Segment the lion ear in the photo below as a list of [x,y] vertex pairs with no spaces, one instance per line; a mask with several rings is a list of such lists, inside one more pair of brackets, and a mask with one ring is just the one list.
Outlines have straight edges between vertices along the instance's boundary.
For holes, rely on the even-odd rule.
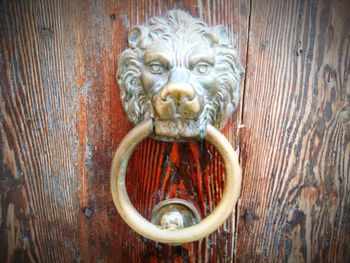
[[136,48],[144,39],[147,35],[148,34],[148,30],[145,27],[141,26],[136,26],[132,28],[131,28],[128,33],[128,43],[130,48]]
[[217,25],[219,26],[215,26],[212,31],[212,39],[214,43],[218,43],[222,45],[228,45],[229,43],[229,39],[228,34],[226,28],[222,25]]

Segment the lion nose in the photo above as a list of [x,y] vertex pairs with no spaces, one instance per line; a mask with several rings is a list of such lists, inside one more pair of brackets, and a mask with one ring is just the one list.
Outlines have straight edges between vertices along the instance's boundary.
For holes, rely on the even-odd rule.
[[184,83],[176,83],[172,84],[168,84],[160,93],[160,98],[164,101],[168,101],[166,100],[172,99],[174,103],[178,106],[187,101],[191,101],[195,96],[195,92],[191,85]]
[[194,89],[190,84],[182,83],[168,83],[160,92],[155,102],[155,109],[157,116],[161,119],[172,119],[176,118],[180,116],[186,119],[196,119],[203,109],[203,105],[200,99],[196,93]]

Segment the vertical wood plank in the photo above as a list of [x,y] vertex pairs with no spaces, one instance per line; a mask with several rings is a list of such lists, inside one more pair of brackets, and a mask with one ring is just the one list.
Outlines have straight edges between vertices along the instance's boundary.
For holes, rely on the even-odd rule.
[[251,21],[243,115],[245,130],[242,140],[244,178],[238,225],[236,262],[349,262],[350,222],[350,178],[350,110],[349,106],[350,24],[350,1],[253,1],[251,12]]
[[2,215],[7,216],[0,219],[1,231],[0,239],[1,257],[9,262],[29,261],[33,262],[54,261],[62,261],[76,251],[69,251],[69,245],[73,250],[78,244],[75,234],[77,220],[75,216],[76,202],[76,187],[74,179],[74,163],[76,151],[74,139],[74,87],[72,88],[65,74],[74,69],[70,63],[64,64],[64,59],[72,55],[66,38],[72,37],[68,30],[63,37],[66,14],[69,18],[70,13],[62,13],[62,3],[56,2],[12,1],[1,1],[1,8],[1,119],[1,189]]

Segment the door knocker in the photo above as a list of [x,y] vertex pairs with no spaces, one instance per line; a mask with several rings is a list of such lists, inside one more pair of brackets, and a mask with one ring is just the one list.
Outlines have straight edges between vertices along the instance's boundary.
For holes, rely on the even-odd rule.
[[[146,25],[134,27],[129,31],[128,39],[129,47],[120,56],[117,74],[117,79],[120,89],[122,103],[130,121],[136,126],[125,137],[120,144],[113,158],[111,173],[111,189],[114,203],[123,220],[135,231],[146,238],[162,243],[179,244],[195,241],[204,238],[220,227],[233,211],[239,197],[241,182],[241,171],[238,160],[238,155],[224,136],[219,132],[235,109],[239,100],[239,83],[243,70],[236,51],[229,43],[228,34],[223,26],[209,27],[204,21],[179,10],[168,11],[166,17],[153,17]],[[222,198],[212,213],[201,221],[192,205],[183,200],[167,200],[158,204],[150,222],[138,213],[128,197],[125,184],[125,175],[129,159],[136,145],[148,136],[161,140],[174,141],[178,140],[182,141],[198,139],[204,139],[213,145],[220,154],[224,163],[226,179]],[[186,225],[186,220],[191,222]],[[162,215],[157,211],[162,211]]]

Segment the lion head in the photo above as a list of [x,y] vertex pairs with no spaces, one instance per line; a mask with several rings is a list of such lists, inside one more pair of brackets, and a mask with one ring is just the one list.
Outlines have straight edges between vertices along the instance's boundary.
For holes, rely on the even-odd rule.
[[210,27],[200,19],[192,17],[183,11],[174,10],[167,13],[166,17],[153,17],[146,25],[133,27],[129,32],[128,38],[129,48],[122,53],[119,62],[117,74],[117,79],[121,92],[121,98],[123,106],[131,122],[136,125],[146,119],[153,118],[155,122],[155,133],[158,138],[170,140],[175,139],[186,139],[204,134],[208,123],[219,129],[221,129],[237,106],[239,99],[239,85],[240,77],[243,72],[236,50],[229,44],[228,35],[223,26]]

